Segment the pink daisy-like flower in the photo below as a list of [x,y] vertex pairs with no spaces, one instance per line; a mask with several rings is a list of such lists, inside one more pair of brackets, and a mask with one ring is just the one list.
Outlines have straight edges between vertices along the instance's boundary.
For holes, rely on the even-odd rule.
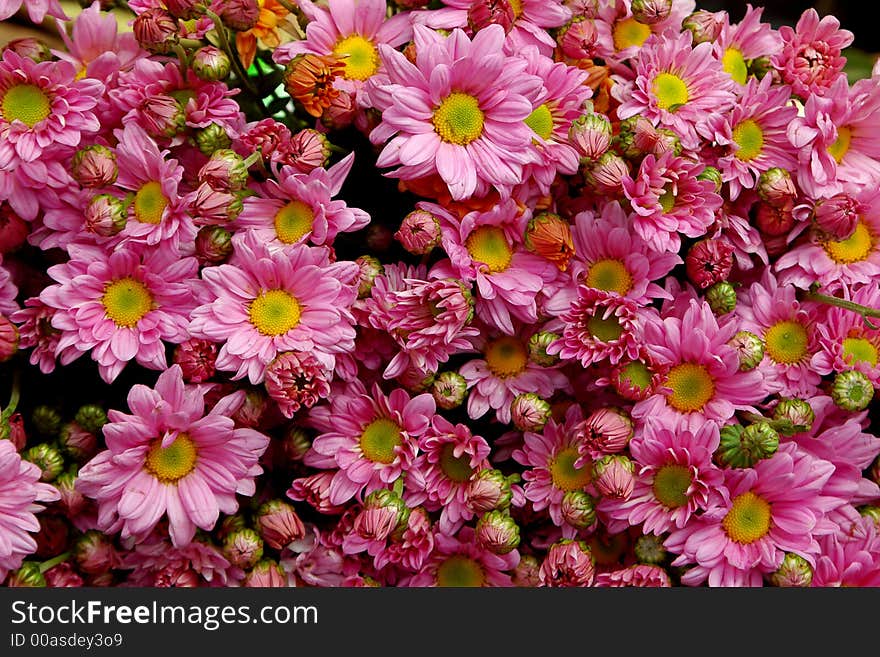
[[656,422],[647,422],[643,431],[630,441],[630,450],[636,465],[637,476],[633,492],[628,500],[602,499],[598,511],[607,518],[606,525],[611,532],[618,532],[643,523],[642,531],[658,536],[675,528],[682,529],[696,514],[726,501],[727,492],[723,484],[724,474],[712,461],[712,457],[720,442],[718,425],[708,421],[694,431],[674,429]]
[[35,515],[44,508],[36,502],[51,502],[60,499],[58,491],[50,484],[40,483],[41,471],[37,466],[21,458],[11,440],[0,440],[0,583],[5,579],[9,571],[19,568],[24,558],[37,550],[37,543],[30,534],[40,531],[40,525]]
[[677,252],[681,244],[681,235],[694,238],[704,235],[715,220],[715,214],[722,206],[722,199],[715,191],[715,182],[696,178],[705,167],[702,163],[673,155],[673,151],[668,151],[658,158],[653,155],[646,155],[633,178],[626,174],[622,180],[624,193],[631,203],[633,210],[631,217],[633,229],[646,243],[653,246],[655,251]]
[[638,564],[622,569],[597,573],[594,585],[596,587],[656,587],[660,588],[671,587],[669,576],[663,568],[656,566]]
[[654,394],[636,403],[632,411],[633,418],[665,418],[668,424],[681,423],[693,432],[708,420],[724,423],[733,416],[736,410],[754,410],[752,405],[761,401],[767,394],[759,371],[740,372],[739,357],[735,348],[727,343],[739,329],[735,322],[726,321],[719,323],[706,302],[692,299],[682,304],[681,316],[671,315],[646,323],[644,330],[645,347],[650,355],[666,372],[664,384]]
[[370,89],[373,104],[382,112],[382,122],[371,131],[370,140],[375,144],[386,143],[376,163],[380,167],[398,167],[387,175],[407,180],[439,173],[455,200],[484,194],[493,186],[506,190],[522,181],[522,167],[531,157],[529,149],[533,132],[524,121],[534,109],[528,98],[538,94],[542,84],[540,77],[525,74],[527,60],[503,54],[504,31],[501,26],[491,25],[478,32],[472,41],[458,28],[447,38],[421,25],[414,25],[416,60],[413,64],[403,54],[384,45],[379,46],[388,77]]
[[31,21],[36,24],[42,23],[46,15],[49,15],[62,20],[69,20],[57,0],[0,0],[0,20],[4,21],[14,15],[24,5],[27,10],[28,16]]
[[186,546],[192,541],[197,527],[207,531],[212,530],[221,513],[232,514],[238,510],[237,494],[252,496],[255,490],[254,478],[263,472],[257,462],[269,443],[269,437],[248,428],[236,429],[230,417],[244,402],[244,393],[240,391],[221,399],[205,414],[205,389],[198,386],[185,386],[180,366],[173,365],[159,376],[154,389],[138,384],[133,386],[127,398],[131,415],[110,409],[103,431],[108,449],[100,453],[80,469],[76,487],[87,496],[96,500],[99,508],[98,526],[103,531],[141,539],[150,533],[163,516],[167,516],[170,536],[175,547]]
[[840,21],[831,14],[820,19],[816,10],[811,8],[804,11],[795,28],[785,25],[780,27],[779,34],[783,41],[783,50],[771,58],[772,64],[779,72],[783,82],[791,86],[794,94],[806,99],[812,95],[823,96],[829,91],[833,83],[843,71],[847,59],[842,54],[842,50],[850,45],[855,38],[851,31],[840,29]]
[[740,330],[747,330],[761,337],[765,344],[765,357],[757,369],[763,374],[765,387],[770,392],[778,392],[787,396],[809,397],[815,395],[822,376],[811,367],[811,359],[819,349],[816,327],[820,322],[819,308],[816,304],[799,302],[796,297],[796,289],[789,285],[780,285],[768,269],[763,278],[752,284],[744,294],[739,295],[735,314],[740,320]]
[[706,42],[691,46],[691,34],[686,31],[675,36],[670,33],[660,37],[651,37],[640,51],[635,66],[635,79],[631,81],[620,80],[621,84],[613,88],[612,93],[622,102],[616,113],[621,120],[640,114],[657,124],[670,128],[678,134],[684,148],[697,149],[700,142],[695,126],[711,113],[724,113],[734,105],[734,83],[712,52],[713,44]]
[[59,311],[47,305],[37,297],[32,297],[25,300],[24,308],[13,313],[10,318],[19,328],[19,350],[33,348],[29,357],[30,365],[38,365],[42,374],[48,374],[55,369],[57,353],[64,362],[70,362],[80,354],[73,344],[64,350],[58,350],[58,343],[62,333],[52,325],[52,317]]
[[361,209],[348,207],[344,200],[330,200],[338,194],[354,162],[354,152],[328,169],[317,168],[308,173],[301,173],[288,166],[281,167],[277,182],[271,179],[259,187],[258,195],[245,197],[241,212],[235,222],[237,226],[254,231],[258,239],[278,249],[307,240],[316,245],[331,244],[339,232],[355,232],[370,223],[370,215]]
[[467,526],[462,528],[453,536],[436,532],[434,540],[434,550],[422,569],[414,575],[402,578],[398,586],[419,587],[509,587],[513,585],[510,573],[518,564],[520,557],[518,550],[514,550],[504,555],[497,555],[476,545],[474,530]]
[[787,128],[797,115],[797,108],[789,103],[789,89],[783,86],[772,86],[772,76],[766,76],[760,81],[753,78],[748,81],[738,102],[728,114],[710,114],[698,128],[700,133],[725,149],[714,165],[722,171],[722,180],[729,183],[731,200],[736,199],[743,188],[753,189],[761,173],[774,167],[792,170],[798,165],[795,153],[787,136]]
[[411,510],[406,526],[399,540],[395,538],[389,544],[384,551],[375,557],[374,562],[377,569],[381,569],[390,564],[396,564],[410,571],[419,571],[434,550],[434,532],[431,524],[431,520],[424,508],[418,507]]
[[325,429],[314,441],[304,460],[307,465],[320,468],[338,468],[329,484],[328,500],[331,505],[343,504],[351,499],[391,485],[410,468],[418,450],[418,440],[428,429],[437,408],[431,394],[422,394],[412,398],[402,389],[396,388],[387,397],[376,385],[369,394],[361,382],[355,382],[349,391],[331,395],[330,406],[311,410],[311,417],[318,419],[320,428]]
[[729,16],[725,11],[719,38],[714,42],[716,55],[721,61],[724,69],[736,83],[744,86],[749,78],[748,62],[758,58],[776,55],[782,50],[783,42],[777,31],[769,24],[761,22],[763,8],[754,8],[749,4],[742,20],[734,26],[730,24]]
[[126,578],[126,585],[141,587],[179,587],[210,586],[232,586],[236,582],[244,578],[245,573],[239,568],[232,566],[219,549],[205,542],[195,540],[184,546],[176,546],[160,536],[154,536],[144,542],[138,543],[131,552],[126,553],[121,569],[133,571]]
[[48,272],[57,284],[46,287],[40,295],[40,301],[56,311],[51,318],[52,326],[61,332],[55,349],[64,366],[88,351],[98,364],[101,377],[110,384],[129,361],[133,359],[143,366],[161,371],[167,367],[164,340],[174,343],[186,341],[189,314],[196,304],[192,282],[199,266],[194,258],[181,258],[168,250],[147,250],[134,246],[119,248],[108,254],[98,247],[73,244],[69,246],[71,261],[50,267]]
[[764,574],[772,572],[779,566],[786,552],[793,552],[814,563],[821,550],[815,536],[822,535],[821,522],[830,501],[819,493],[834,470],[832,464],[803,454],[794,444],[783,444],[772,457],[760,461],[752,468],[725,470],[725,484],[730,493],[729,501],[707,511],[681,529],[673,531],[664,543],[667,549],[680,556],[673,561],[674,566],[697,564],[683,575],[682,583],[694,586],[708,579],[709,586],[760,586]]
[[275,252],[246,232],[244,238],[235,242],[235,259],[232,263],[203,269],[201,274],[212,300],[193,310],[189,329],[191,336],[223,343],[215,363],[218,370],[235,372],[234,380],[247,376],[254,385],[263,381],[266,366],[280,353],[288,351],[310,352],[331,371],[335,366],[335,355],[352,349],[355,335],[350,308],[357,294],[357,265],[352,262],[330,263],[325,250],[300,244],[292,245],[282,252]]
[[841,531],[820,538],[821,553],[817,560],[811,585],[815,587],[880,587],[880,533],[871,518],[862,518],[846,533]]
[[[822,322],[816,325],[818,336],[819,350],[811,360],[811,367],[817,372],[824,375],[851,369],[855,369],[867,375],[876,388],[880,388],[880,329],[869,327],[861,316],[849,310],[833,306],[826,309]],[[880,308],[880,289],[873,285],[865,285],[858,288],[854,293],[850,293],[848,287],[843,287],[843,298],[871,308]]]
[[[671,30],[678,33],[681,29],[682,21],[695,10],[696,0],[672,0],[669,16],[663,20],[648,24],[637,21],[631,10],[631,0],[604,0],[598,3],[598,15],[595,23],[598,34],[595,55],[613,63],[622,62],[637,55],[642,47],[653,34],[659,35]],[[587,13],[582,10],[581,15]]]
[[572,231],[575,253],[570,263],[571,270],[574,281],[595,289],[610,293],[615,293],[644,306],[653,298],[669,298],[669,294],[657,284],[652,282],[663,278],[677,265],[682,264],[682,260],[677,254],[666,252],[659,253],[648,243],[632,230],[632,223],[618,202],[612,201],[603,205],[600,213],[585,211],[575,216]]
[[488,459],[490,447],[484,438],[472,435],[471,430],[464,424],[455,425],[438,415],[433,418],[430,429],[419,439],[419,446],[422,451],[407,474],[407,504],[412,507],[425,503],[428,511],[441,511],[439,526],[440,531],[447,534],[454,534],[464,522],[470,520],[474,515],[468,506],[468,483],[473,473],[490,467]]

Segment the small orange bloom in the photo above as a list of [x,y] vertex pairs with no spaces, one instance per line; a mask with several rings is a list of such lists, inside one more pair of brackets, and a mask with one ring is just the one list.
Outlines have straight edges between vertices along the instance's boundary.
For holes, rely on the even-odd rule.
[[247,69],[251,66],[256,54],[258,40],[269,48],[275,48],[281,44],[278,32],[278,23],[288,15],[289,11],[275,0],[258,0],[260,11],[258,22],[252,29],[236,34],[236,47],[243,66]]
[[315,117],[320,117],[325,109],[329,107],[340,92],[333,86],[335,78],[340,77],[345,69],[344,63],[335,57],[310,54],[304,54],[296,57],[288,63],[284,74],[285,88],[288,94],[302,105],[309,114]]
[[570,260],[575,251],[569,223],[558,215],[553,213],[544,212],[534,217],[529,223],[525,235],[525,245],[530,251],[551,261],[562,271],[566,271]]

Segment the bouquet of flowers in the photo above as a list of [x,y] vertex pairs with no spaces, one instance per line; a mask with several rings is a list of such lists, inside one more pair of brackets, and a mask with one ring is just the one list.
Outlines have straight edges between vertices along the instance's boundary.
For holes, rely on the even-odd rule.
[[870,411],[880,379],[880,73],[851,82],[844,69],[853,34],[811,8],[793,25],[773,26],[751,5],[739,20],[678,0],[98,0],[75,13],[55,0],[0,0],[0,20],[16,16],[57,29],[58,48],[31,37],[14,39],[0,50],[0,569],[7,586],[879,586],[880,582],[880,439]]

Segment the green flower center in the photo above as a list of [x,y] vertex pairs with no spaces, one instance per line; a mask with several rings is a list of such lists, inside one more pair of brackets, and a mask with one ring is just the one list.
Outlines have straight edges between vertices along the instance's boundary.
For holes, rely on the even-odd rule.
[[480,109],[478,99],[468,94],[457,92],[453,92],[443,100],[434,111],[432,121],[436,131],[443,141],[460,145],[465,145],[473,141],[482,135],[484,124],[484,112]]
[[634,388],[640,390],[646,390],[652,385],[652,373],[644,362],[640,361],[632,361],[621,368],[619,377],[621,381],[628,384]]
[[115,322],[117,326],[131,328],[136,326],[137,322],[153,308],[153,298],[144,284],[130,277],[125,277],[108,284],[101,299],[105,309],[106,316]]
[[687,491],[693,480],[692,472],[688,467],[676,464],[668,464],[663,466],[655,473],[652,488],[654,495],[659,502],[668,508],[673,509],[686,505],[688,501]]
[[844,361],[851,365],[860,362],[865,362],[876,368],[878,362],[878,349],[873,343],[864,338],[847,338],[843,340],[843,357]]
[[596,262],[591,265],[585,280],[587,286],[604,291],[614,291],[624,297],[632,288],[632,278],[623,262],[616,259],[604,259]]
[[379,418],[368,424],[363,430],[359,440],[361,451],[368,460],[378,463],[387,464],[392,463],[396,457],[395,448],[403,444],[403,439],[401,428],[392,420],[385,418]]
[[807,355],[808,335],[806,328],[800,323],[788,320],[778,322],[769,328],[765,334],[765,351],[774,362],[784,364],[791,364],[799,362]]
[[722,65],[724,70],[730,75],[732,79],[740,84],[745,84],[748,76],[748,72],[746,63],[742,53],[736,48],[731,47],[726,49],[722,57]]
[[262,335],[275,336],[284,334],[296,327],[299,323],[301,316],[301,308],[296,298],[284,290],[277,289],[273,290],[263,290],[250,304],[250,321]]
[[19,84],[9,88],[3,96],[1,104],[3,118],[10,123],[16,120],[21,121],[31,128],[48,117],[51,110],[51,103],[49,98],[43,90],[34,84]]
[[168,198],[163,194],[161,183],[157,181],[150,181],[145,184],[137,191],[134,201],[134,213],[137,220],[143,223],[154,224],[159,224],[163,217],[164,212],[168,204]]
[[732,136],[733,140],[739,147],[735,154],[739,160],[747,162],[752,160],[759,156],[762,152],[764,143],[763,130],[754,120],[750,119],[740,122],[733,131]]
[[598,314],[590,318],[587,323],[587,328],[590,335],[600,342],[607,343],[619,339],[623,333],[624,329],[620,324],[615,314],[605,318],[600,317]]
[[459,457],[454,456],[455,445],[448,443],[441,449],[440,460],[440,466],[445,475],[454,482],[462,483],[468,481],[473,473],[473,469],[470,465],[470,457],[467,453]]
[[455,555],[448,558],[438,566],[436,578],[438,587],[482,587],[486,582],[485,572],[482,566],[474,560],[461,555]]
[[150,443],[145,462],[145,469],[163,483],[175,483],[190,473],[195,469],[197,458],[197,448],[193,440],[186,433],[180,433],[171,444],[163,448],[161,444],[162,440],[157,438]]
[[277,212],[274,219],[274,225],[279,241],[288,244],[292,244],[297,242],[313,228],[314,213],[311,207],[302,201],[295,200],[288,203]]
[[568,492],[569,491],[581,490],[592,480],[592,469],[589,463],[579,468],[574,467],[575,462],[580,458],[576,447],[569,447],[558,452],[549,465],[549,469],[553,485],[558,489]]
[[658,201],[664,213],[668,214],[674,209],[676,201],[676,196],[672,188],[668,188],[659,196]]
[[741,544],[750,544],[760,539],[769,532],[771,520],[771,506],[767,501],[750,491],[740,495],[735,498],[730,509],[722,522],[722,526],[730,539]]
[[534,110],[524,121],[538,136],[547,141],[552,136],[554,125],[552,113],[546,104],[542,104]]
[[654,79],[652,90],[657,102],[659,108],[673,112],[679,107],[687,103],[689,99],[689,93],[688,88],[684,80],[678,76],[668,72],[658,74]]

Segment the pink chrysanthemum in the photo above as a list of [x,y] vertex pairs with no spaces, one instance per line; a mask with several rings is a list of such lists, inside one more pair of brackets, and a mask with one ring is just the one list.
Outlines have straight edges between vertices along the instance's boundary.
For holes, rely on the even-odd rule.
[[684,304],[680,316],[671,315],[657,321],[647,322],[644,331],[645,347],[654,360],[667,371],[662,387],[648,398],[636,403],[632,411],[633,418],[666,418],[669,424],[682,421],[685,428],[695,431],[707,420],[724,423],[734,415],[735,411],[753,409],[752,405],[762,400],[767,395],[760,372],[740,372],[738,352],[728,342],[739,328],[733,321],[719,323],[706,302],[693,299]]
[[48,15],[62,20],[69,20],[57,0],[0,0],[0,20],[4,21],[12,16],[24,5],[27,10],[29,19],[34,23],[38,24],[42,23],[46,15]]
[[59,311],[47,305],[37,297],[32,297],[25,300],[24,308],[14,313],[10,318],[19,327],[19,349],[32,349],[29,359],[30,365],[38,365],[42,374],[47,374],[53,371],[56,365],[56,353],[65,362],[70,362],[80,354],[73,344],[64,350],[58,350],[58,343],[62,333],[52,325],[52,317]]
[[[811,367],[821,375],[853,369],[860,371],[867,375],[876,388],[880,388],[880,329],[869,327],[860,315],[849,310],[837,307],[829,307],[824,315],[823,321],[816,326],[820,350],[811,359]],[[863,285],[852,294],[845,286],[842,297],[871,308],[880,308],[880,289],[873,285]]]
[[821,553],[817,560],[811,585],[815,587],[880,587],[880,533],[871,518],[863,518],[846,533],[841,531],[824,537],[820,540]]
[[257,462],[269,443],[269,437],[248,428],[235,428],[231,416],[245,400],[242,390],[221,399],[205,414],[205,388],[185,385],[179,365],[173,365],[159,376],[154,389],[136,383],[127,396],[131,415],[110,409],[103,433],[108,447],[79,470],[77,488],[99,505],[98,526],[103,531],[142,539],[150,533],[163,516],[167,516],[170,537],[177,548],[192,542],[197,527],[207,531],[212,530],[221,513],[232,514],[238,510],[237,494],[252,496],[255,490],[254,478],[263,472]]
[[698,129],[704,136],[725,148],[715,165],[722,173],[722,180],[729,183],[731,201],[738,197],[742,189],[753,189],[761,173],[773,167],[793,170],[797,163],[794,150],[787,136],[787,128],[797,115],[797,108],[788,103],[789,91],[787,87],[771,85],[772,77],[767,75],[760,82],[753,78],[748,81],[739,101],[729,113],[709,115]]
[[642,161],[634,177],[626,176],[622,179],[623,191],[634,209],[631,218],[634,230],[643,240],[657,251],[677,252],[681,244],[681,235],[694,238],[704,235],[715,220],[715,214],[722,206],[722,198],[716,193],[714,181],[697,179],[704,168],[703,163],[676,156],[670,150],[658,158],[648,154]]
[[850,31],[841,29],[839,20],[833,16],[824,16],[821,20],[816,10],[811,8],[804,11],[795,28],[785,25],[780,27],[779,34],[783,41],[782,51],[771,58],[772,65],[779,71],[783,82],[791,86],[794,94],[806,99],[812,95],[826,95],[833,83],[843,71],[846,61],[841,51],[853,42],[854,36]]
[[41,471],[36,465],[21,459],[11,440],[0,440],[0,582],[6,579],[7,573],[20,567],[24,558],[37,550],[37,543],[29,533],[36,533],[41,529],[35,514],[44,508],[36,502],[49,502],[57,500],[60,496],[57,490],[49,484],[40,483]]
[[311,411],[311,417],[320,419],[320,426],[326,430],[315,439],[304,460],[307,465],[320,468],[339,467],[329,485],[328,503],[336,505],[392,484],[410,468],[418,450],[418,440],[428,429],[437,408],[431,394],[422,394],[412,398],[401,388],[394,389],[387,397],[376,385],[369,394],[359,381],[348,391],[332,395],[329,408],[316,408]]
[[772,457],[759,461],[754,468],[725,470],[725,484],[730,493],[730,501],[709,510],[683,528],[672,532],[664,544],[671,552],[681,555],[672,563],[677,566],[697,563],[681,577],[684,584],[695,585],[707,580],[710,586],[760,586],[763,575],[774,571],[782,561],[785,552],[794,552],[813,563],[821,550],[815,536],[828,532],[819,529],[829,501],[819,494],[833,471],[831,463],[807,456],[791,444],[783,444]]
[[484,194],[493,186],[506,190],[522,181],[522,167],[531,156],[528,148],[534,133],[524,122],[534,108],[528,99],[539,92],[542,82],[539,77],[525,74],[527,60],[503,54],[504,31],[501,26],[491,25],[478,32],[472,41],[458,28],[448,38],[421,25],[414,25],[416,63],[412,63],[403,54],[384,45],[379,46],[388,77],[370,90],[371,99],[382,114],[382,122],[371,131],[370,140],[375,144],[386,143],[377,161],[379,167],[398,167],[388,175],[406,180],[439,174],[456,200]]
[[377,555],[374,562],[376,568],[381,569],[390,564],[398,565],[410,571],[419,571],[432,553],[434,548],[434,533],[430,518],[425,510],[419,507],[411,510],[406,526],[399,539],[395,537],[381,554]]
[[407,474],[407,503],[411,508],[424,503],[428,511],[441,511],[438,527],[442,533],[454,534],[464,522],[470,520],[474,515],[468,506],[468,483],[473,473],[490,467],[488,459],[490,447],[484,438],[472,435],[471,430],[463,424],[454,425],[438,415],[433,418],[431,426],[418,442],[422,451]]
[[730,24],[729,16],[725,11],[719,37],[714,43],[716,55],[720,60],[724,69],[736,83],[744,86],[749,78],[748,62],[763,57],[774,56],[782,50],[783,43],[781,38],[771,25],[760,21],[764,8],[754,8],[749,4],[742,20],[734,26]]
[[247,376],[255,384],[263,380],[266,366],[280,353],[287,351],[310,352],[331,370],[335,367],[335,354],[352,350],[355,335],[350,308],[356,296],[357,265],[352,262],[330,263],[325,250],[300,244],[292,245],[282,252],[271,252],[268,247],[245,232],[244,239],[236,240],[236,257],[233,263],[202,269],[202,277],[212,300],[193,310],[190,331],[192,336],[223,343],[215,363],[218,370],[235,372],[235,380]]
[[64,366],[85,352],[91,351],[92,359],[98,363],[101,377],[110,384],[129,361],[133,360],[150,369],[162,370],[167,367],[164,340],[174,343],[182,342],[189,337],[186,330],[189,314],[196,304],[192,282],[198,267],[195,258],[181,258],[165,249],[152,251],[134,246],[120,248],[109,254],[97,247],[72,244],[69,248],[71,261],[48,268],[48,272],[58,283],[45,288],[40,295],[40,301],[57,311],[51,317],[52,326],[62,332],[55,349]]
[[253,230],[259,240],[277,248],[305,241],[318,245],[331,244],[339,232],[355,232],[370,223],[370,215],[361,209],[348,207],[344,200],[330,200],[338,194],[354,162],[354,152],[328,169],[317,168],[308,173],[301,173],[287,166],[281,168],[277,182],[271,179],[259,187],[258,195],[245,197],[242,210],[235,223],[241,228]]
[[196,540],[184,546],[175,546],[169,541],[158,536],[154,536],[144,542],[137,544],[132,551],[126,553],[121,569],[131,571],[126,580],[126,585],[141,587],[167,587],[230,586],[244,578],[245,573],[239,568],[233,567],[217,548],[207,543]]
[[518,551],[514,550],[504,555],[497,555],[476,545],[474,531],[469,527],[464,527],[453,536],[442,533],[436,533],[434,538],[435,548],[427,562],[419,572],[412,576],[404,578],[399,582],[399,586],[418,587],[508,587],[513,585],[509,572],[515,568],[520,558]]
[[[595,23],[598,34],[595,55],[613,62],[621,62],[636,56],[642,47],[653,34],[659,35],[671,30],[677,32],[681,30],[682,21],[695,10],[696,0],[672,0],[669,17],[649,25],[636,20],[631,11],[631,0],[604,0],[598,3],[598,15]],[[593,4],[587,0],[586,6]]]
[[670,128],[678,134],[684,147],[690,149],[698,149],[700,141],[695,128],[708,114],[725,112],[734,105],[733,81],[712,53],[713,45],[707,42],[692,46],[690,33],[684,32],[679,35],[667,34],[661,37],[651,37],[640,51],[635,66],[635,80],[622,82],[611,91],[622,102],[617,112],[619,118],[624,119],[640,114],[657,124]]
[[815,394],[822,377],[810,366],[811,359],[818,350],[818,339],[816,328],[821,318],[818,306],[809,302],[803,303],[797,300],[795,287],[780,285],[768,269],[761,281],[754,282],[747,291],[739,296],[736,311],[737,316],[740,320],[740,330],[747,330],[761,337],[765,344],[765,356],[758,369],[763,374],[765,386],[769,392],[778,392],[787,396],[809,397]]
[[674,430],[659,423],[647,422],[643,431],[630,442],[630,450],[636,465],[637,476],[633,492],[628,500],[602,499],[598,510],[608,519],[606,523],[608,530],[615,533],[643,523],[642,531],[659,536],[675,528],[681,529],[697,514],[727,501],[727,491],[723,484],[724,474],[712,461],[712,457],[720,442],[718,426],[711,422],[704,423],[696,431]]
[[331,372],[312,353],[289,351],[282,353],[270,362],[265,371],[265,387],[268,394],[277,404],[279,409],[285,417],[291,418],[302,407],[310,408],[320,400],[329,396]]
[[669,576],[663,568],[656,566],[638,564],[620,570],[601,572],[596,575],[594,587],[656,587],[660,588],[671,587],[671,582]]

